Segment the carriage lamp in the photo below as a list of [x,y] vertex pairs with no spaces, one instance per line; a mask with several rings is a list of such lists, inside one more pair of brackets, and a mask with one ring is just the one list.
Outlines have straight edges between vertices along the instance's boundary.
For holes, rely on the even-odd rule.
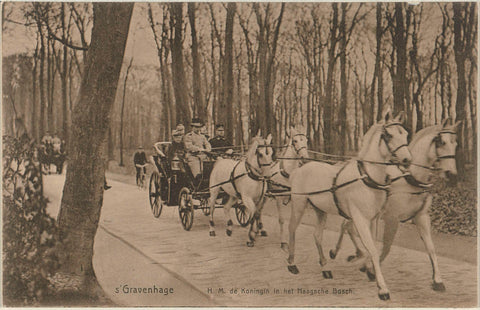
[[178,156],[174,156],[171,162],[171,170],[173,171],[177,171],[181,170],[180,165],[180,160]]

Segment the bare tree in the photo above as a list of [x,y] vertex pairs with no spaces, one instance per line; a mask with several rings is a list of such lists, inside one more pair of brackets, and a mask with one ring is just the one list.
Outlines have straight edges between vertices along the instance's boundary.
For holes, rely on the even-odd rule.
[[456,117],[456,121],[462,121],[461,129],[458,134],[457,168],[460,176],[463,177],[465,172],[466,130],[466,113],[467,93],[466,70],[466,62],[472,53],[476,41],[474,40],[477,26],[476,3],[461,3],[457,2],[453,3],[454,41],[455,60],[457,67],[457,80]]
[[63,238],[62,247],[59,249],[61,268],[54,278],[60,281],[64,277],[74,286],[69,289],[77,290],[81,293],[95,296],[99,289],[92,263],[94,238],[97,230],[103,198],[104,173],[105,169],[103,146],[110,123],[110,114],[114,100],[121,68],[130,21],[134,3],[93,3],[94,21],[91,38],[91,43],[86,61],[85,72],[74,114],[71,139],[69,143],[69,166],[66,177],[58,220],[59,228]]

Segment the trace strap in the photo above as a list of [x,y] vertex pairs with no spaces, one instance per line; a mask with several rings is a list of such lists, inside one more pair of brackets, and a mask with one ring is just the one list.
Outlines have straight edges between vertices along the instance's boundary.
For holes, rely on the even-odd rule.
[[[390,184],[391,183],[381,184],[372,179],[365,169],[362,161],[357,159],[357,165],[360,175],[360,177],[351,180],[341,184],[337,185],[337,179],[341,172],[345,169],[348,164],[345,165],[338,171],[333,180],[331,188],[317,191],[301,193],[291,193],[297,195],[313,195],[320,194],[328,192],[332,193],[335,204],[338,210],[339,214],[347,219],[350,219],[350,217],[344,213],[340,206],[336,192],[338,189],[347,186],[360,180],[367,186],[374,189],[388,191]],[[314,205],[312,201],[309,199],[310,204]]]

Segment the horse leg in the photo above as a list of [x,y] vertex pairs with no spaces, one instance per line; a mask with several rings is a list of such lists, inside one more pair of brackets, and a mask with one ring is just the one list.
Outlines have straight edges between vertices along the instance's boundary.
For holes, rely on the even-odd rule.
[[263,198],[263,199],[260,203],[258,210],[259,215],[257,221],[257,228],[259,232],[260,230],[260,236],[264,237],[268,236],[267,232],[268,231],[264,230],[264,226],[262,220],[262,212],[264,204],[265,204],[266,198]]
[[295,245],[295,233],[298,226],[304,213],[305,209],[307,205],[307,197],[303,196],[298,197],[292,197],[292,206],[290,219],[289,226],[289,247],[288,252],[289,254],[287,262],[288,262],[288,269],[291,273],[296,274],[300,273],[298,269],[294,263]]
[[286,209],[288,205],[286,206],[283,205],[282,199],[278,198],[276,200],[276,205],[278,213],[278,220],[280,228],[281,248],[283,251],[287,252],[288,250],[287,234],[287,230],[285,228],[285,217],[286,219],[285,213],[285,209]]
[[253,247],[254,245],[255,239],[257,232],[257,225],[254,224],[257,222],[260,215],[257,211],[256,208],[254,201],[249,197],[242,197],[242,201],[252,216],[250,220],[250,226],[248,234],[249,239],[247,242],[247,246],[249,247]]
[[331,259],[335,259],[341,247],[341,243],[342,245],[344,235],[347,231],[347,225],[350,225],[350,221],[345,219],[342,223],[341,226],[339,238],[336,245],[335,249],[331,249],[329,252],[330,257]]
[[[314,237],[318,252],[319,256],[319,263],[322,267],[326,265],[327,264],[327,260],[324,255],[322,246],[323,232],[325,227],[327,216],[327,214],[323,211],[316,208],[314,208],[317,217],[317,221],[315,226]],[[331,271],[327,270],[326,271],[322,271],[324,278],[328,279],[332,279],[333,277]]]
[[366,256],[364,252],[361,250],[362,246],[357,237],[355,232],[355,228],[352,221],[348,221],[347,225],[346,226],[346,231],[347,231],[352,242],[356,250],[355,251],[355,255],[351,255],[347,257],[347,261],[350,262],[354,262],[365,257]]
[[386,284],[381,270],[379,256],[377,251],[376,246],[373,240],[370,229],[370,223],[361,213],[355,206],[350,208],[350,211],[353,222],[363,244],[367,250],[370,255],[372,263],[374,268],[377,281],[377,287],[379,288],[378,295],[381,300],[389,300],[390,296],[388,288]]
[[388,255],[391,249],[392,244],[399,226],[399,221],[397,217],[393,216],[390,215],[386,213],[383,218],[384,222],[384,226],[383,243],[382,252],[380,256],[380,261],[382,262]]
[[233,235],[232,234],[232,229],[233,223],[231,219],[231,213],[230,211],[232,207],[236,202],[238,200],[236,197],[232,196],[230,196],[227,202],[223,207],[225,216],[226,224],[226,234],[229,236]]
[[214,226],[215,226],[214,222],[214,218],[215,202],[220,190],[220,188],[219,187],[215,187],[210,189],[209,207],[210,211],[209,231],[209,235],[213,237],[214,236],[216,235]]
[[429,195],[426,201],[423,209],[420,213],[415,216],[414,221],[416,225],[418,231],[423,241],[431,262],[433,271],[433,285],[432,283],[433,290],[442,292],[445,291],[445,286],[441,277],[439,270],[439,268],[434,246],[431,235],[431,229],[430,218],[428,214],[428,210],[432,202],[432,197],[433,196]]

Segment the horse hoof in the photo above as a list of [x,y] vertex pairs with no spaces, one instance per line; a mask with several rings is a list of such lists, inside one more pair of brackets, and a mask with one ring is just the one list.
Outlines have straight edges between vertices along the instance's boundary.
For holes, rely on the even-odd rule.
[[254,247],[254,242],[252,241],[247,241],[247,246],[250,247]]
[[390,294],[388,293],[381,294],[379,293],[378,295],[381,300],[385,301],[390,300]]
[[227,236],[231,236],[232,235],[232,231],[230,230],[226,230],[226,232]]
[[336,251],[332,250],[330,250],[329,253],[331,259],[335,259],[337,254]]
[[333,279],[333,276],[331,271],[322,271],[323,277],[326,279]]
[[376,280],[376,278],[375,274],[371,272],[368,269],[366,272],[368,278],[370,282],[372,282]]
[[349,262],[353,261],[356,257],[355,255],[351,255],[347,257],[347,262]]
[[362,272],[366,272],[366,267],[364,266],[360,268],[359,271]]
[[263,237],[269,236],[268,235],[266,231],[265,231],[261,231],[260,235]]
[[215,231],[210,231],[209,234],[211,237],[216,236],[216,235]]
[[281,249],[287,253],[288,251],[288,243],[284,242],[282,242],[281,245]]
[[298,274],[299,272],[299,271],[296,265],[289,265],[288,268],[289,272],[291,272],[293,274]]
[[440,292],[444,292],[446,289],[445,284],[444,286],[443,282],[433,282],[432,286],[434,291]]

